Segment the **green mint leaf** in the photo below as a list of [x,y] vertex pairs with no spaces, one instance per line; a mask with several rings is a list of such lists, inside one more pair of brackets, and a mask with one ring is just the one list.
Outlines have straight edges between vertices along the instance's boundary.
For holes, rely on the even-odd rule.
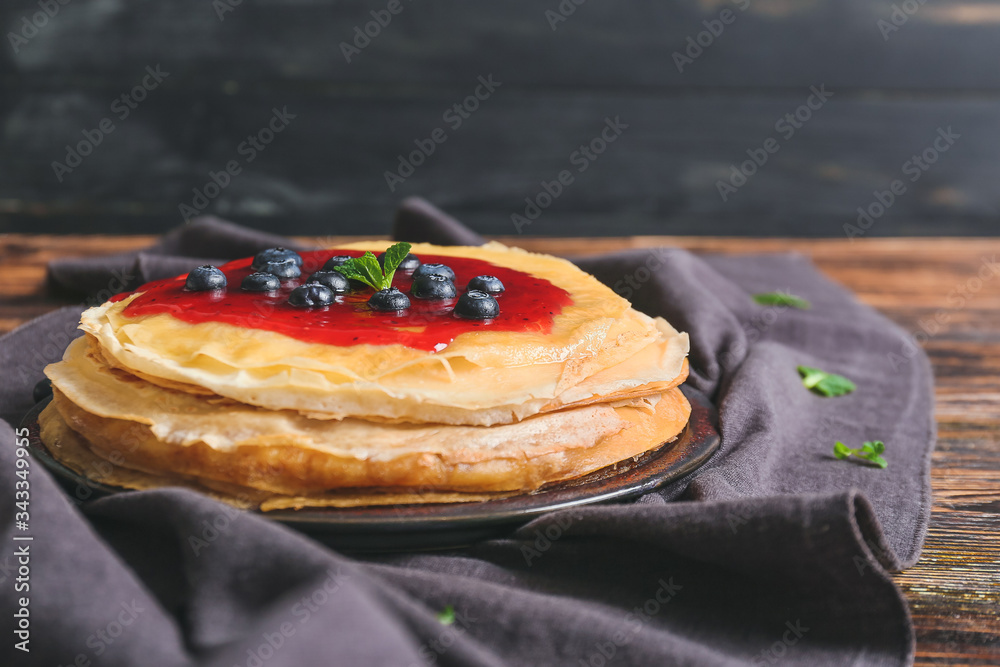
[[852,381],[843,376],[823,371],[819,369],[803,366],[799,366],[798,371],[802,377],[803,385],[814,392],[827,397],[834,397],[853,392],[857,387]]
[[863,443],[863,446],[866,451],[870,451],[875,454],[881,454],[885,452],[885,444],[881,441],[871,441]]
[[360,281],[368,285],[377,290],[383,289],[383,276],[381,268],[375,255],[370,252],[366,252],[362,257],[348,259],[335,269],[347,278]]
[[821,381],[828,375],[823,371],[819,369],[803,366],[798,366],[798,371],[802,377],[804,386],[810,389],[814,388]]
[[852,456],[873,464],[881,469],[885,469],[888,465],[886,459],[879,455],[885,452],[885,447],[883,441],[873,441],[865,442],[860,449],[851,449],[838,440],[834,446],[834,455],[837,459],[844,460]]
[[444,610],[437,614],[437,620],[444,625],[452,625],[455,621],[455,611],[453,605],[447,605]]
[[390,247],[386,250],[383,262],[384,286],[387,287],[391,286],[393,276],[399,265],[407,255],[411,247],[410,243],[400,242]]
[[853,382],[845,377],[834,374],[829,374],[816,385],[815,389],[827,397],[834,397],[844,395],[855,391],[857,387]]
[[355,266],[354,259],[349,259],[336,267],[335,270],[346,278],[363,282],[366,282],[366,278]]
[[355,263],[361,273],[366,276],[368,282],[377,290],[385,288],[384,278],[381,267],[376,256],[369,251],[360,257],[355,259]]
[[807,300],[798,296],[789,293],[779,292],[753,294],[753,300],[760,305],[789,307],[801,309],[807,309],[811,308],[811,303]]

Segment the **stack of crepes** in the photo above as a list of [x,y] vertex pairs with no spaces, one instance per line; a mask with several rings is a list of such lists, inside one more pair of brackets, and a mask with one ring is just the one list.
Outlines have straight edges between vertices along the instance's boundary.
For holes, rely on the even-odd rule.
[[[433,322],[392,318],[403,342],[329,344],[270,327],[265,317],[236,324],[223,321],[191,321],[170,312],[129,315],[128,305],[148,288],[84,311],[80,327],[87,334],[70,344],[62,361],[45,369],[55,388],[53,401],[40,415],[41,437],[57,460],[93,480],[130,489],[183,484],[232,503],[264,509],[470,501],[528,492],[639,457],[676,439],[690,419],[690,405],[677,387],[687,376],[688,338],[661,319],[642,314],[603,284],[565,260],[490,243],[482,247],[412,246],[417,257],[471,258],[549,282],[569,296],[559,305],[537,304],[548,311],[547,326],[493,330],[488,322],[429,350],[405,344],[407,334],[434,326]],[[385,242],[356,244],[304,255],[315,264],[339,252],[386,249]],[[230,291],[238,289],[249,259],[224,265]],[[166,287],[183,290],[183,275]],[[457,285],[472,277],[457,275]],[[308,309],[297,318],[308,322]]]

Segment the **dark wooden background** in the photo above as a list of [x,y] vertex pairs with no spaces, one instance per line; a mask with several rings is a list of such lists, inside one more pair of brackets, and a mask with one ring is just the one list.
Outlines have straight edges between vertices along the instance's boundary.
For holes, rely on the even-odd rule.
[[[560,0],[400,0],[403,10],[348,64],[339,47],[388,0],[241,0],[70,0],[16,52],[9,35],[40,9],[36,0],[0,1],[0,231],[153,233],[180,223],[179,205],[235,156],[241,140],[265,126],[273,107],[285,107],[297,117],[213,202],[209,211],[250,225],[303,234],[384,233],[396,202],[406,195],[421,194],[486,234],[515,234],[510,216],[568,165],[571,152],[598,134],[606,116],[619,116],[630,128],[524,232],[540,235],[690,234],[840,236],[876,191],[886,189],[908,159],[931,145],[939,127],[951,127],[961,138],[869,229],[869,235],[995,235],[1000,167],[1000,1],[712,0],[656,3],[588,0],[553,31],[546,16]],[[111,101],[141,81],[146,67],[158,65],[170,75],[71,173],[59,183],[50,164],[111,112]],[[436,127],[447,127],[448,139],[404,184],[391,193],[382,173]],[[780,151],[725,202],[715,184],[770,135],[779,139]],[[472,93],[478,76],[491,74],[503,85],[456,131],[442,122],[443,111]],[[824,85],[834,96],[787,141],[775,132],[774,122],[806,101],[810,87]],[[672,56],[727,8],[736,19],[680,73]],[[894,4],[920,8],[884,40],[878,20],[891,20]],[[233,8],[219,19],[221,2]]]

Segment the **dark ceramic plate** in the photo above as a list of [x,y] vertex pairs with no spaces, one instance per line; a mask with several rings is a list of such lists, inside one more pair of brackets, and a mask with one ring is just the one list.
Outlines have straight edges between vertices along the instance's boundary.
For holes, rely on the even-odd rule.
[[[336,548],[352,551],[382,551],[451,548],[502,535],[535,517],[556,510],[636,497],[688,475],[705,463],[720,445],[715,408],[703,394],[686,386],[681,387],[693,406],[690,422],[677,440],[647,454],[636,461],[629,460],[578,479],[547,486],[533,493],[502,499],[471,503],[402,505],[344,509],[330,508],[272,511],[261,515],[306,533]],[[29,429],[29,446],[33,455],[49,469],[67,489],[86,487],[92,490],[91,498],[128,491],[86,479],[53,459],[38,435],[38,415],[46,401],[33,408],[20,425]]]

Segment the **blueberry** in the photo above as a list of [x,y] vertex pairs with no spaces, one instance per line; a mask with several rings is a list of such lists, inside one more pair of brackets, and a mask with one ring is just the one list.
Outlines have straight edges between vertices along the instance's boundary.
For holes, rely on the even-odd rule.
[[479,275],[470,280],[467,286],[467,290],[476,290],[492,294],[499,294],[504,292],[505,288],[503,284],[497,277],[489,275]]
[[327,260],[327,261],[322,268],[322,271],[331,271],[336,270],[336,267],[344,263],[347,260],[352,258],[347,255],[336,255]]
[[200,291],[221,289],[227,286],[227,280],[225,274],[219,269],[210,265],[203,265],[191,271],[186,279],[185,288],[191,291]]
[[45,378],[36,383],[33,389],[33,398],[35,403],[38,403],[53,395],[53,392],[51,380]]
[[296,278],[301,275],[301,271],[298,265],[291,259],[270,261],[263,265],[260,270],[266,273],[276,276],[281,280],[287,280]]
[[[421,264],[421,262],[417,256],[412,254],[407,254],[400,263],[397,268],[399,270],[405,272],[411,272],[417,269]],[[377,258],[380,264],[384,267],[385,252],[379,254]]]
[[258,252],[255,256],[251,266],[255,270],[264,270],[266,265],[271,262],[280,262],[290,260],[294,262],[297,266],[301,266],[303,262],[302,257],[294,251],[281,247],[273,247]]
[[324,285],[317,283],[309,283],[304,285],[297,287],[291,292],[288,299],[288,303],[294,306],[314,308],[327,306],[334,302],[335,295],[331,289]]
[[457,291],[453,282],[440,275],[432,274],[418,277],[414,279],[409,293],[414,297],[420,299],[450,299],[456,297]]
[[255,272],[245,277],[241,284],[241,288],[246,291],[257,292],[269,292],[278,290],[280,287],[280,281],[277,276],[264,272]]
[[411,306],[409,298],[395,287],[391,287],[379,291],[372,295],[368,302],[369,307],[374,310],[388,312],[396,312],[404,310]]
[[499,305],[495,299],[489,294],[485,292],[477,290],[470,290],[462,295],[459,299],[457,303],[454,311],[457,316],[468,319],[473,319],[482,320],[495,318],[499,313]]
[[443,264],[433,263],[425,263],[417,267],[413,274],[413,279],[427,275],[440,275],[454,282],[455,278],[454,271],[449,267]]
[[341,274],[335,271],[322,270],[316,272],[309,276],[307,283],[317,283],[325,286],[332,290],[335,294],[343,294],[351,290],[350,282]]

